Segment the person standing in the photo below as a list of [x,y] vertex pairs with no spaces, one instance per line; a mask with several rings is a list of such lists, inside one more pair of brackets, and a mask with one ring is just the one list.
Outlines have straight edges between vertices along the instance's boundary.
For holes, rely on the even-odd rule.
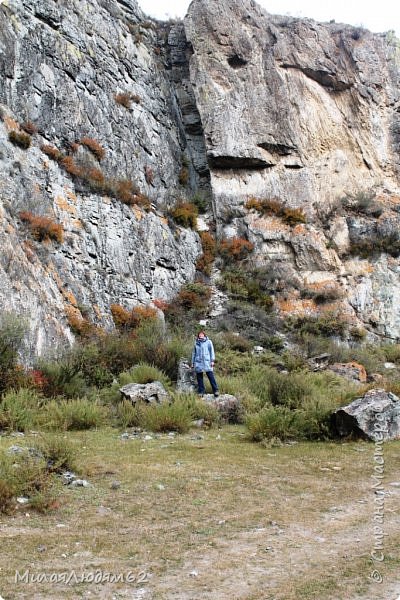
[[214,396],[217,397],[219,396],[218,386],[213,371],[215,359],[215,354],[212,341],[207,337],[205,331],[201,330],[199,332],[193,349],[191,361],[191,367],[195,369],[198,388],[198,393],[202,396],[205,392],[203,373],[205,372],[210,382]]

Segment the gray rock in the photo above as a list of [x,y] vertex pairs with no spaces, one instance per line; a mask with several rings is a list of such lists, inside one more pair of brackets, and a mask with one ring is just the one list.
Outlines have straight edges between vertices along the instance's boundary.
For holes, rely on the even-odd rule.
[[123,399],[128,399],[134,404],[137,402],[143,402],[149,404],[160,404],[169,401],[169,395],[160,381],[155,381],[150,383],[144,384],[131,383],[124,386],[119,390]]
[[195,374],[194,369],[192,369],[187,359],[181,358],[179,361],[178,367],[177,390],[183,392],[196,392],[197,388]]
[[262,346],[261,346],[258,345],[253,347],[252,354],[256,355],[260,355],[264,353],[265,352],[265,348]]
[[83,479],[75,479],[71,482],[71,486],[74,487],[89,487],[90,485],[90,484],[87,480]]
[[358,363],[354,362],[350,362],[348,363],[336,363],[329,365],[328,369],[341,376],[351,381],[358,383],[367,383],[367,374],[364,366]]
[[115,490],[120,488],[121,486],[121,482],[119,481],[113,481],[110,486],[111,489]]
[[340,408],[333,415],[334,421],[339,435],[344,436],[355,434],[376,441],[398,439],[400,436],[400,399],[394,394],[383,389],[371,389],[364,396],[356,399],[348,405]]
[[16,445],[12,445],[7,449],[7,453],[10,454],[23,454],[27,453],[27,448]]
[[205,394],[202,398],[203,400],[217,409],[223,422],[236,423],[241,422],[243,415],[243,407],[241,401],[233,395],[227,394],[222,394],[215,398],[213,394]]
[[310,368],[314,371],[320,371],[324,370],[328,367],[329,361],[332,355],[328,353],[324,353],[317,356],[312,357],[307,360],[307,362]]

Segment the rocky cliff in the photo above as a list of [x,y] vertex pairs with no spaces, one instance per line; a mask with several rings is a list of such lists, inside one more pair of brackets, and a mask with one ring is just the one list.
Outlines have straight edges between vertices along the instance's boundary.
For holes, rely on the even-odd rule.
[[[92,321],[111,328],[110,305],[115,302],[127,307],[161,298],[169,301],[184,283],[193,281],[201,248],[198,233],[174,225],[164,214],[179,199],[199,195],[212,200],[206,219],[220,237],[245,237],[255,245],[254,262],[270,271],[275,304],[280,313],[321,311],[310,292],[335,289],[332,299],[322,309],[339,311],[355,324],[362,324],[373,335],[400,338],[398,213],[400,202],[399,48],[390,34],[376,35],[359,28],[269,15],[250,0],[194,0],[183,23],[155,23],[145,18],[134,0],[9,0],[0,2],[0,170],[0,299],[3,308],[27,314],[31,325],[29,341],[33,353],[73,339],[66,315],[88,313]],[[62,236],[42,241],[32,234],[32,218],[49,219],[62,226]],[[24,147],[24,129],[30,135],[29,147]]]

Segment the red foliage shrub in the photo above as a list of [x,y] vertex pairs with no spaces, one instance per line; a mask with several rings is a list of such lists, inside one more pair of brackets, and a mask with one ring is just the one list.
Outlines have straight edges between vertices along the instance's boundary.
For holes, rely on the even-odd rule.
[[84,177],[84,171],[82,167],[76,164],[73,157],[69,155],[67,156],[66,156],[61,160],[61,164],[66,171],[71,175],[75,177]]
[[23,211],[19,213],[20,220],[28,225],[33,237],[39,241],[50,240],[54,240],[60,243],[63,243],[63,228],[61,224],[54,221],[49,217],[35,215],[28,211]]
[[24,121],[20,126],[23,131],[30,135],[33,135],[38,132],[38,129],[36,125],[30,121]]
[[154,299],[153,302],[154,305],[159,309],[164,312],[167,308],[168,307],[168,303],[164,300],[160,299]]
[[130,312],[118,304],[112,304],[110,308],[115,325],[118,330],[123,331],[135,329],[144,321],[157,319],[157,310],[149,306],[136,306]]
[[88,148],[91,153],[100,161],[105,157],[105,152],[104,148],[100,145],[98,141],[92,138],[85,136],[80,140],[80,144],[84,145],[87,149]]
[[57,162],[58,162],[62,161],[65,157],[63,153],[59,151],[56,147],[46,144],[44,144],[40,146],[41,151],[47,155],[48,157]]
[[243,260],[252,252],[254,248],[254,244],[243,238],[236,237],[222,240],[219,245],[219,251],[222,257],[228,262]]
[[202,245],[203,253],[198,259],[196,264],[196,268],[200,271],[209,276],[211,275],[211,271],[212,265],[215,259],[217,250],[217,245],[215,240],[211,234],[207,231],[202,231],[200,235]]
[[120,105],[128,109],[131,107],[132,101],[130,95],[131,94],[124,92],[126,93],[119,93],[114,95],[115,102]]

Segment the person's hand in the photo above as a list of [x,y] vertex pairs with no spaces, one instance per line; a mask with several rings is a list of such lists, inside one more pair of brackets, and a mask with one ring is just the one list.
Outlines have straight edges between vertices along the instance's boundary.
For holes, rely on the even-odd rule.
[[214,367],[214,363],[213,360],[211,363],[211,367]]

